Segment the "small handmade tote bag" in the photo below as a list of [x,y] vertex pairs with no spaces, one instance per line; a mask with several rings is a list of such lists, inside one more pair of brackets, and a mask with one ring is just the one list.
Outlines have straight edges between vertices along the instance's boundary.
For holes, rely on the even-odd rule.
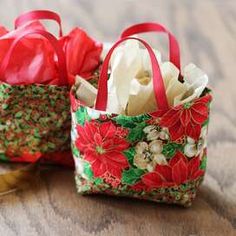
[[[82,194],[101,193],[103,194],[132,197],[160,202],[177,204],[189,206],[196,195],[197,190],[204,177],[206,165],[206,132],[209,116],[209,105],[211,98],[208,89],[198,98],[191,102],[173,107],[169,106],[162,76],[158,62],[152,49],[144,40],[133,37],[123,37],[111,48],[103,62],[98,85],[98,90],[95,108],[87,107],[71,93],[72,115],[72,150],[76,168],[75,176],[78,192]],[[148,113],[135,116],[129,116],[118,114],[113,114],[106,112],[108,93],[108,86],[107,86],[109,62],[114,49],[126,40],[138,40],[147,50],[151,61],[153,80],[153,86],[157,108],[155,112]],[[158,31],[167,32],[170,40],[170,60],[180,69],[179,50],[178,43],[171,34],[159,25],[154,27],[138,29],[139,32]],[[197,147],[198,152],[190,158],[184,152],[190,137],[193,145]],[[131,35],[137,31],[132,28],[124,33]]]
[[50,43],[55,52],[58,60],[58,67],[59,85],[41,84],[12,85],[1,81],[0,85],[0,159],[4,161],[19,162],[35,162],[40,159],[45,162],[67,165],[71,166],[73,163],[70,148],[70,130],[71,122],[70,113],[69,90],[65,55],[57,39],[51,33],[41,30],[27,30],[17,35],[6,54],[0,66],[0,78],[2,77],[11,59],[12,52],[19,42],[25,37],[29,35],[35,35],[46,38]]

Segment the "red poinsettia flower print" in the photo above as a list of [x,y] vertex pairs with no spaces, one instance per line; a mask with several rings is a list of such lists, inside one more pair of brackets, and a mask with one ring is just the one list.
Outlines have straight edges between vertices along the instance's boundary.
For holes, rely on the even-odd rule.
[[172,178],[174,183],[179,184],[180,184],[186,181],[187,180],[194,180],[203,175],[204,173],[204,171],[200,169],[200,160],[199,156],[192,158],[189,162],[187,159],[181,152],[177,152],[175,156],[170,160],[169,164],[172,168]]
[[119,179],[121,178],[122,170],[128,167],[129,165],[128,161],[122,152],[129,147],[129,143],[125,140],[124,136],[121,135],[120,128],[119,129],[110,121],[102,123],[94,122],[86,122],[84,126],[79,125],[77,126],[78,138],[76,141],[76,145],[79,150],[84,154],[84,159],[91,163],[91,167],[93,171],[95,177],[99,177],[106,176],[108,171],[110,175]]
[[160,125],[169,129],[170,135],[173,141],[180,139],[182,136],[186,135],[196,140],[199,138],[201,132],[201,128],[202,124],[208,119],[209,108],[208,110],[208,103],[211,99],[211,95],[207,95],[203,97],[198,99],[193,102],[187,103],[174,107],[173,107],[164,114],[160,119]]
[[204,171],[200,169],[200,160],[198,156],[194,158],[189,161],[187,159],[181,152],[177,152],[175,156],[170,160],[169,165],[157,165],[154,171],[150,173],[145,174],[142,178],[141,183],[139,183],[132,189],[136,189],[149,190],[155,188],[171,186],[179,185],[185,183],[185,182],[190,180],[194,180],[198,178],[204,174]]

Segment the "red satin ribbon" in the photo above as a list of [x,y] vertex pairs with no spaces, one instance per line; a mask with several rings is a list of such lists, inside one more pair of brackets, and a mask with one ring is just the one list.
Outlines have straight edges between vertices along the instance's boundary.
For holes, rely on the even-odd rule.
[[37,10],[33,11],[27,12],[23,14],[16,18],[15,23],[15,28],[19,28],[18,27],[23,25],[31,21],[38,20],[53,20],[58,23],[59,27],[59,36],[62,37],[63,35],[61,23],[61,19],[59,15],[56,13],[51,11],[45,10]]
[[16,38],[14,40],[4,58],[3,58],[2,62],[0,66],[0,78],[4,76],[3,75],[9,63],[12,54],[14,49],[21,39],[28,35],[33,35],[33,34],[42,36],[48,40],[54,49],[58,59],[58,67],[59,73],[60,85],[67,85],[68,83],[68,76],[66,64],[66,60],[64,52],[58,40],[50,33],[46,31],[40,30],[28,30],[18,34]]
[[169,32],[165,27],[160,24],[149,22],[145,23],[143,23],[134,25],[124,30],[121,35],[121,38],[123,38],[131,36],[135,34],[151,32],[160,32],[167,33],[169,40],[169,57],[171,62],[181,71],[180,54],[180,50],[178,42],[172,33]]
[[130,39],[139,41],[140,42],[145,46],[148,51],[151,61],[152,68],[153,74],[153,87],[157,105],[158,109],[165,110],[169,108],[168,102],[166,94],[163,80],[158,62],[152,49],[149,45],[148,43],[141,39],[133,37],[126,37],[128,38],[123,38],[116,42],[112,47],[107,54],[102,66],[99,80],[98,85],[98,92],[95,107],[95,109],[103,111],[105,111],[107,106],[108,94],[108,86],[107,88],[108,74],[109,62],[112,54],[115,48],[121,44],[123,42]]

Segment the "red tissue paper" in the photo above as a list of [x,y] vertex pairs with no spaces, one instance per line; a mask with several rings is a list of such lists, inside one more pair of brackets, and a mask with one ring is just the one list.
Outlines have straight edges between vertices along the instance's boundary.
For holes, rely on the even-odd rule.
[[[13,85],[41,84],[62,85],[58,75],[59,71],[57,60],[53,47],[48,40],[40,35],[33,34],[25,37],[17,44],[12,53],[11,58],[6,69],[1,76],[0,81]],[[86,32],[79,28],[75,28],[67,35],[65,35],[58,39],[60,44],[64,51],[66,58],[68,77],[68,84],[73,84],[75,75],[79,75],[85,78],[90,76],[99,65],[100,61],[100,55],[102,51],[102,44],[97,42],[88,36]],[[0,63],[1,63],[14,40],[22,31],[31,30],[46,30],[42,24],[38,21],[34,21],[19,27],[15,30],[9,31],[0,25]]]

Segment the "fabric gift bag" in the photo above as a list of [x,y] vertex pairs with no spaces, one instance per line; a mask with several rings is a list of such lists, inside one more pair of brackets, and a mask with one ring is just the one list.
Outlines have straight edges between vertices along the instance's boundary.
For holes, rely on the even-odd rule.
[[[1,160],[16,162],[35,162],[42,157],[42,161],[72,166],[73,164],[71,157],[70,146],[70,117],[69,106],[70,108],[69,95],[68,76],[67,72],[65,56],[63,51],[57,39],[51,34],[42,30],[27,30],[17,34],[16,38],[14,39],[0,65],[0,76],[1,80],[0,87],[0,127],[1,131],[0,136],[0,156]],[[9,84],[7,79],[3,80],[6,76],[6,70],[12,58],[12,54],[14,50],[20,43],[23,39],[31,34],[35,37],[47,39],[54,51],[57,57],[57,64],[58,78],[51,82],[49,77],[47,82],[43,81],[42,84],[34,83],[21,83]],[[21,72],[15,71],[16,75]],[[36,73],[33,69],[31,73]],[[30,41],[31,37],[26,39]],[[25,81],[28,81],[26,76]]]
[[[162,76],[158,62],[152,49],[144,40],[133,37],[125,37],[140,32],[158,31],[149,24],[137,29],[133,27],[110,49],[102,65],[98,86],[98,92],[95,107],[89,107],[74,97],[73,89],[71,93],[72,131],[72,148],[76,169],[76,181],[78,192],[82,194],[101,193],[105,194],[132,197],[160,202],[177,204],[189,206],[196,195],[197,190],[204,177],[206,165],[206,136],[209,118],[209,105],[211,101],[210,91],[206,89],[198,99],[175,106],[169,106]],[[126,40],[136,40],[142,43],[147,50],[150,57],[153,75],[153,86],[157,108],[155,112],[148,113],[135,116],[129,116],[118,114],[112,114],[106,111],[107,105],[108,91],[107,87],[109,62],[114,49]],[[165,30],[168,34],[170,42],[170,60],[180,69],[180,59],[178,43],[173,36]],[[187,148],[197,149],[195,155],[190,157],[184,153]],[[162,33],[164,28],[161,28]]]
[[[88,78],[93,75],[100,63],[100,57],[102,50],[102,44],[95,41],[82,29],[77,27],[64,36],[62,32],[61,18],[57,13],[46,10],[35,10],[20,15],[15,21],[15,30],[9,31],[0,25],[0,160],[14,162],[30,162],[32,163],[17,169],[15,165],[0,171],[0,196],[16,190],[23,189],[35,182],[39,174],[39,163],[56,164],[73,167],[74,165],[70,147],[70,136],[71,124],[69,94],[70,85],[74,83],[75,76],[78,75]],[[46,20],[55,21],[59,27],[59,37],[57,38],[47,32],[46,28],[41,24],[40,20]]]
[[[88,36],[86,32],[79,28],[75,28],[66,35],[63,35],[60,15],[54,12],[46,10],[35,10],[23,14],[16,18],[15,23],[15,30],[10,32],[1,26],[0,35],[0,135],[0,160],[16,162],[35,162],[40,159],[41,162],[46,163],[62,164],[68,166],[73,166],[73,160],[70,148],[70,128],[71,124],[69,94],[70,85],[74,83],[74,76],[79,75],[87,77],[91,76],[99,65],[100,61],[100,55],[102,51],[102,44],[98,43]],[[59,27],[59,37],[57,39],[50,34],[40,22],[40,20],[48,20],[56,22]]]

